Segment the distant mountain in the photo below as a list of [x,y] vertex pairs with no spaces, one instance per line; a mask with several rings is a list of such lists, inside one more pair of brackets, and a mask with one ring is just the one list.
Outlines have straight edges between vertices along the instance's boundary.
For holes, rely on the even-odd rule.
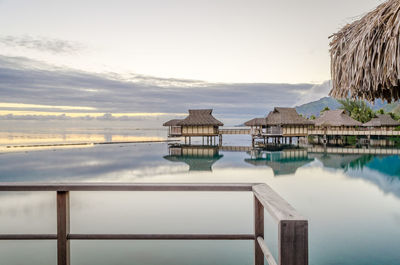
[[325,108],[325,107],[329,107],[331,110],[338,109],[341,105],[338,101],[330,97],[324,97],[316,101],[315,101],[301,105],[296,107],[297,112],[307,117],[309,117],[312,115],[319,116],[321,110]]
[[[309,118],[312,115],[319,116],[321,110],[325,108],[325,107],[329,107],[329,109],[334,110],[340,108],[341,104],[335,99],[330,97],[324,97],[319,100],[304,104],[296,107],[297,112]],[[389,104],[381,100],[377,100],[374,104],[366,103],[375,111],[376,111],[382,108],[387,112],[400,113],[400,102],[397,102]]]

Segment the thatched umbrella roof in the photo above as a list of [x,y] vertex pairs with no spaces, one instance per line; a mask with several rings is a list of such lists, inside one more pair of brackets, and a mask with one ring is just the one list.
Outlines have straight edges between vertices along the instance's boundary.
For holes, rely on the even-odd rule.
[[363,99],[370,101],[380,98],[387,101],[398,100],[400,96],[400,4],[400,0],[390,0],[378,6],[375,10],[374,10],[355,22],[347,25],[334,35],[330,44],[331,62],[331,71],[333,88],[330,93],[331,96],[338,98],[344,98],[349,97]]
[[368,122],[364,124],[363,125],[363,126],[370,127],[391,126],[399,126],[400,124],[400,123],[393,119],[392,118],[390,115],[386,114],[378,114],[377,117],[372,119]]

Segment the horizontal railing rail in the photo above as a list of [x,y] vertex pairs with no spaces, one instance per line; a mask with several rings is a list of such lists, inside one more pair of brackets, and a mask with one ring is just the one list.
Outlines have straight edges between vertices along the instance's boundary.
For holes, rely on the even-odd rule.
[[[171,183],[173,184],[137,183],[48,183],[0,183],[1,192],[20,191],[57,191],[57,234],[0,234],[0,240],[57,240],[57,265],[70,265],[70,240],[254,240],[254,264],[264,265],[264,256],[269,265],[308,265],[308,221],[302,216],[288,203],[266,184],[251,183],[211,184],[203,183],[193,184]],[[76,234],[70,233],[69,198],[71,191],[188,191],[231,192],[254,192],[254,234]],[[279,234],[278,241],[279,263],[277,263],[267,246],[264,239],[264,208],[278,224]]]

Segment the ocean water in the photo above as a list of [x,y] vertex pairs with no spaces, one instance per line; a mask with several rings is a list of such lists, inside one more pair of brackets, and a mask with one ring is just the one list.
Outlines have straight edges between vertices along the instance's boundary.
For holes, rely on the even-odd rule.
[[[13,142],[1,141],[5,147],[0,153],[0,182],[158,182],[162,183],[183,182],[225,183],[232,182],[260,182],[267,183],[309,220],[309,252],[310,264],[400,265],[400,157],[396,155],[345,154],[314,152],[296,146],[266,150],[248,148],[250,141],[245,137],[225,137],[223,148],[211,147],[185,146],[168,143],[125,143],[101,145],[33,147],[42,141],[15,143],[15,133]],[[253,202],[251,193],[242,192],[71,192],[71,233],[253,233]],[[166,264],[253,264],[253,242],[247,241],[118,241],[71,241],[71,256],[73,265]],[[0,192],[0,233],[56,233],[56,211],[55,194],[51,192]],[[0,264],[11,265],[51,265],[56,263],[56,241],[0,241]],[[277,226],[265,212],[266,240],[273,253],[277,258]],[[150,132],[125,132],[125,137],[157,137],[164,139],[164,131]],[[234,145],[248,147],[240,151],[232,151]],[[30,147],[9,147],[19,145]],[[47,145],[53,141],[46,140]]]

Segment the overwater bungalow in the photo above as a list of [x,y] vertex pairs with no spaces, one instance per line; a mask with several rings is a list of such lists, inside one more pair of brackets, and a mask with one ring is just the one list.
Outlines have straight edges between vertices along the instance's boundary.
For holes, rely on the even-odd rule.
[[212,142],[219,134],[219,127],[224,125],[212,115],[212,109],[197,109],[195,110],[189,110],[189,115],[184,119],[177,119],[171,120],[163,124],[163,126],[169,127],[168,136],[171,137],[185,137],[185,144],[188,139],[191,144],[191,137],[203,137],[203,143],[204,141],[204,137],[206,137],[208,143]]
[[369,129],[374,130],[380,130],[387,131],[394,130],[397,128],[396,127],[400,126],[400,123],[393,119],[392,118],[390,115],[386,114],[378,114],[377,117],[372,119],[368,122],[363,124],[363,126]]
[[266,118],[267,134],[274,135],[280,135],[284,137],[292,137],[307,136],[308,130],[313,127],[313,122],[305,118],[298,114],[295,108],[287,108],[277,107],[272,111],[270,112]]
[[330,110],[323,112],[321,116],[317,118],[314,122],[315,127],[311,134],[322,134],[320,135],[329,134],[335,134],[342,135],[355,130],[362,125],[362,123],[352,118],[347,114],[345,110],[339,109],[337,110]]
[[362,123],[352,118],[347,114],[345,110],[340,109],[336,110],[329,110],[322,113],[314,122],[315,128],[309,132],[309,134],[317,137],[318,143],[322,135],[324,143],[328,143],[331,139],[335,144],[344,143],[340,136],[358,135],[358,128],[362,126]]
[[246,122],[245,125],[251,127],[251,132],[253,140],[258,139],[262,139],[267,143],[271,138],[275,143],[286,142],[292,143],[292,137],[306,137],[308,134],[308,130],[313,127],[313,122],[306,119],[297,113],[296,108],[289,108],[275,107],[274,110],[269,113],[266,118],[256,118]]

